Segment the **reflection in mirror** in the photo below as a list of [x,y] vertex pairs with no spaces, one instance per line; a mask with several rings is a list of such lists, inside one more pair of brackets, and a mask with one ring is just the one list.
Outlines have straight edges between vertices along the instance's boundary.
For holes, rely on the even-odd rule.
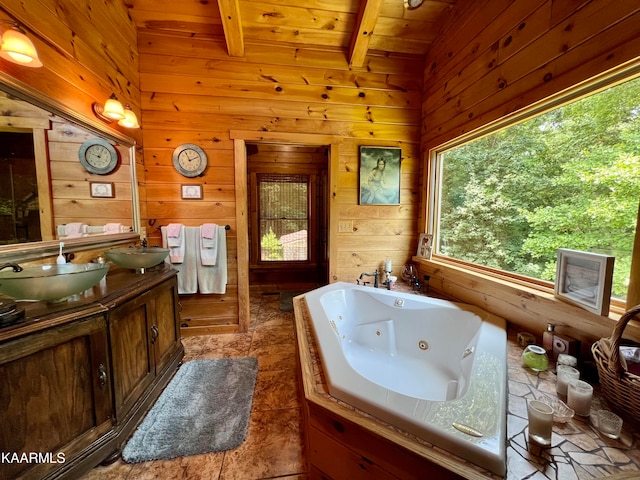
[[33,136],[31,132],[12,131],[0,131],[0,244],[40,241],[42,239],[38,198],[38,191]]
[[[125,145],[78,124],[62,116],[45,110],[11,94],[0,90],[0,245],[5,245],[71,238],[81,238],[112,233],[123,233],[136,230],[137,220],[135,165],[133,145]],[[101,148],[106,139],[110,148]],[[86,156],[86,161],[81,163],[80,156]],[[97,144],[100,148],[91,148]]]

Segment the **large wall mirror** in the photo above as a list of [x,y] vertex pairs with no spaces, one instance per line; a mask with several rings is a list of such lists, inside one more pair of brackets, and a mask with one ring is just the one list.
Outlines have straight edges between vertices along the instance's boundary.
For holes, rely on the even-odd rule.
[[0,83],[0,258],[14,261],[16,256],[27,259],[47,256],[56,249],[59,241],[78,248],[88,248],[137,239],[139,231],[139,213],[135,161],[135,146],[133,140],[107,129],[103,131],[77,118],[53,102],[8,83]]

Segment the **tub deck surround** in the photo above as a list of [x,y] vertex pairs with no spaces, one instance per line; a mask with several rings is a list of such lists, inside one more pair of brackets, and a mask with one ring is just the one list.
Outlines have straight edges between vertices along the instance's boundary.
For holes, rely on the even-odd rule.
[[[640,431],[628,424],[624,424],[620,439],[614,440],[599,434],[588,418],[576,416],[566,424],[554,423],[551,448],[542,448],[529,444],[527,440],[527,418],[526,401],[543,395],[556,396],[556,376],[553,369],[537,374],[522,367],[521,362],[522,349],[517,342],[517,331],[509,327],[508,332],[509,347],[508,352],[508,376],[509,380],[507,454],[507,479],[519,480],[530,478],[556,480],[574,479],[585,480],[601,478],[631,478],[640,479]],[[592,413],[600,409],[612,409],[602,396],[598,385],[594,385],[594,395],[591,408]]]
[[494,472],[500,475],[505,471],[506,403],[506,322],[478,308],[411,294],[338,282],[315,290],[305,295],[330,394],[339,399]]
[[[296,313],[296,326],[304,399],[310,405],[317,406],[396,444],[412,454],[441,466],[463,478],[470,479],[494,479],[523,480],[533,478],[543,480],[580,480],[624,476],[630,473],[640,479],[640,433],[625,423],[620,440],[612,440],[601,436],[588,421],[578,417],[566,424],[553,424],[552,446],[547,449],[528,444],[527,435],[527,423],[526,400],[544,394],[554,396],[556,377],[552,370],[536,374],[523,368],[521,364],[522,347],[517,343],[517,332],[509,326],[507,330],[507,373],[508,377],[506,459],[507,467],[504,478],[461,458],[332,396],[329,392],[306,302],[302,296],[295,299]],[[608,408],[606,401],[600,395],[599,389],[596,385],[592,409]]]

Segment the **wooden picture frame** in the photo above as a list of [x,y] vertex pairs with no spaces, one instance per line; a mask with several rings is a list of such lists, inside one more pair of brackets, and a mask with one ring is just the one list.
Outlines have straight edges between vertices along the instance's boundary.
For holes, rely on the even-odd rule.
[[615,257],[606,255],[561,248],[557,252],[556,278],[554,292],[557,297],[594,313],[605,316],[609,314],[612,280]]
[[359,146],[359,194],[358,201],[360,205],[400,205],[401,160],[402,154],[400,147]]
[[113,182],[90,182],[90,196],[93,198],[115,198],[115,187]]
[[203,196],[202,184],[181,184],[181,198],[187,200],[202,200]]
[[424,233],[419,235],[417,252],[416,255],[417,257],[426,259],[430,259],[432,250],[433,242],[433,234],[428,234]]

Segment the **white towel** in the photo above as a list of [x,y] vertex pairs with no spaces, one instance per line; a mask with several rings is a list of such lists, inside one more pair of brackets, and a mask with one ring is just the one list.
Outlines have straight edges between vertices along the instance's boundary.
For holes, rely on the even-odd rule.
[[203,224],[200,228],[200,244],[199,246],[202,265],[209,266],[214,266],[216,263],[217,255],[218,233],[217,235],[218,226],[215,224]]
[[[98,234],[105,233],[105,227],[103,226],[92,226],[88,225],[86,228],[86,232],[89,234]],[[119,233],[121,232],[116,232]]]
[[186,249],[185,227],[181,224],[170,224],[166,227],[167,235],[167,245],[170,251],[169,256],[170,262],[173,264],[183,263]]
[[[170,261],[170,257],[164,262],[171,264],[178,272],[178,294],[192,294],[197,293],[198,282],[196,265],[198,248],[199,227],[183,227],[184,247],[185,252],[183,262],[178,264],[174,264]],[[161,226],[162,242],[164,248],[168,247],[167,227]]]
[[201,228],[201,234],[203,238],[213,240],[217,240],[217,224],[211,223],[204,223]]
[[108,223],[104,225],[104,233],[110,234],[121,233],[122,229],[122,224],[120,223]]
[[203,294],[223,294],[226,292],[227,276],[227,259],[226,236],[226,230],[223,228],[217,228],[217,256],[215,265],[208,266],[202,263],[201,250],[197,249],[198,256],[197,267],[197,279],[199,292]]
[[86,224],[79,222],[75,222],[66,224],[65,235],[70,236],[78,237],[85,233],[86,233]]
[[178,246],[181,242],[184,231],[184,225],[179,223],[171,223],[167,227],[168,246]]

